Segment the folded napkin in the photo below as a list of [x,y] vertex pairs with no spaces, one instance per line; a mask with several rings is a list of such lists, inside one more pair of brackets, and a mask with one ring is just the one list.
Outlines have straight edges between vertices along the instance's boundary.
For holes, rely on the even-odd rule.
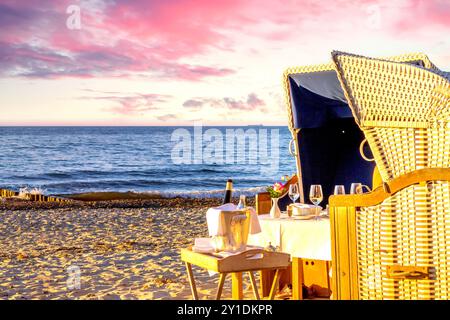
[[312,208],[316,207],[315,205],[302,203],[296,203],[294,204],[291,205],[298,208]]
[[[225,234],[226,229],[221,218],[220,213],[223,211],[237,211],[237,205],[230,203],[228,203],[217,207],[213,207],[208,209],[206,214],[206,218],[208,227],[209,236],[221,236]],[[258,216],[253,208],[250,207],[250,221],[249,234],[256,234],[261,232],[261,228],[259,222]]]
[[301,203],[296,203],[291,205],[292,207],[292,214],[295,216],[300,216],[315,215],[316,211],[317,210],[321,210],[321,208],[322,207],[313,205]]
[[[213,239],[209,238],[195,238],[195,243],[192,249],[194,252],[214,254],[214,255],[219,257],[224,258],[234,255],[240,254],[247,251],[258,248],[259,250],[263,248],[256,246],[248,246],[246,250],[240,251],[225,251],[215,252],[213,244]],[[263,258],[263,254],[256,254],[247,258],[248,259],[255,260]],[[210,276],[214,276],[218,272],[207,270],[209,275]]]
[[192,247],[192,251],[202,253],[211,253],[215,251],[215,249],[213,245],[213,239],[209,238],[195,238],[194,246]]

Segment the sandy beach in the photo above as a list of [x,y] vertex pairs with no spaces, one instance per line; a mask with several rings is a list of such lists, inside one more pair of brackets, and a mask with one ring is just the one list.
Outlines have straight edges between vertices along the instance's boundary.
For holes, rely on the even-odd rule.
[[[0,299],[191,299],[190,291],[184,267],[179,258],[179,249],[193,244],[194,238],[207,236],[207,229],[205,215],[207,208],[221,203],[220,199],[176,199],[167,199],[125,200],[92,202],[76,202],[69,204],[2,201],[0,205],[0,293]],[[214,298],[218,275],[210,277],[206,271],[194,268],[201,300]],[[223,295],[225,299],[231,297],[231,281],[227,281]],[[79,271],[79,287],[72,276]],[[245,294],[251,298],[251,290],[245,290]],[[248,284],[244,277],[244,289]]]

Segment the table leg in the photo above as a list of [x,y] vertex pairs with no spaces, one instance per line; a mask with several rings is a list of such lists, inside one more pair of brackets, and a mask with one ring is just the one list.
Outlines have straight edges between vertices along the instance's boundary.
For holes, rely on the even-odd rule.
[[261,270],[260,273],[260,284],[262,297],[268,297],[270,293],[271,286],[273,281],[273,279],[275,272],[274,270]]
[[195,281],[192,270],[192,267],[190,263],[187,262],[185,263],[188,275],[190,285],[193,298],[193,300],[198,300],[198,296],[196,286]]
[[278,287],[278,283],[280,276],[280,269],[277,269],[275,275],[272,285],[269,297],[269,300],[273,300],[275,297]]
[[220,299],[222,292],[224,284],[225,278],[226,280],[227,273],[220,273],[219,280],[218,288],[216,298],[216,300],[220,300]]
[[260,300],[260,298],[258,290],[254,276],[252,271],[248,271],[251,282],[252,287],[255,299],[258,300]]
[[243,293],[242,276],[242,272],[235,272],[233,273],[232,274],[232,299],[235,300],[242,300],[243,298]]
[[331,279],[330,275],[331,267],[332,267],[331,265],[331,261],[327,261],[326,263],[327,269],[326,267],[327,277],[327,287],[330,293],[331,293]]
[[292,299],[295,300],[302,300],[303,298],[302,290],[303,282],[303,262],[301,258],[292,257],[292,290],[293,294]]

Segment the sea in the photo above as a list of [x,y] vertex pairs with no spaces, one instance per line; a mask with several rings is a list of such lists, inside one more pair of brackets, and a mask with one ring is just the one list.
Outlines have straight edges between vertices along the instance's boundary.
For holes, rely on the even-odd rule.
[[291,175],[295,173],[295,158],[289,154],[288,148],[291,137],[288,127],[256,126],[228,127],[178,127],[151,126],[147,127],[0,127],[0,188],[18,191],[24,188],[48,195],[65,195],[96,192],[133,192],[165,197],[222,197],[227,179],[232,179],[235,194],[245,194],[251,196],[277,181],[284,175]]

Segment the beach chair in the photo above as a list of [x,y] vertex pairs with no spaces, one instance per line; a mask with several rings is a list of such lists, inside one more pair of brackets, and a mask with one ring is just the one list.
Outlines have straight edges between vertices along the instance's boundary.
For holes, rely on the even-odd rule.
[[332,231],[332,290],[334,299],[450,299],[450,94],[449,74],[440,72],[437,68],[362,57],[334,51],[332,57],[349,106],[370,147],[383,184],[368,194],[331,196],[329,200]]
[[[321,205],[326,205],[335,185],[343,185],[347,188],[353,182],[358,182],[375,188],[380,185],[380,174],[370,154],[370,149],[365,141],[365,137],[363,132],[356,123],[337,75],[335,65],[331,62],[327,64],[293,67],[288,68],[283,75],[283,84],[288,117],[288,126],[292,136],[289,148],[290,154],[296,158],[296,176],[300,190],[300,202],[309,202],[307,196],[311,184],[321,184],[324,195],[324,200]],[[314,261],[314,271],[309,264],[302,267],[311,271],[309,275],[305,274],[304,282],[309,284],[327,282],[329,274],[322,270],[327,270],[328,261]],[[386,59],[419,66],[436,71],[436,67],[425,54],[414,53],[390,57]],[[267,213],[270,208],[270,197],[263,193],[256,196],[257,208],[261,208],[257,213]],[[286,196],[279,204],[282,211],[290,200]]]

